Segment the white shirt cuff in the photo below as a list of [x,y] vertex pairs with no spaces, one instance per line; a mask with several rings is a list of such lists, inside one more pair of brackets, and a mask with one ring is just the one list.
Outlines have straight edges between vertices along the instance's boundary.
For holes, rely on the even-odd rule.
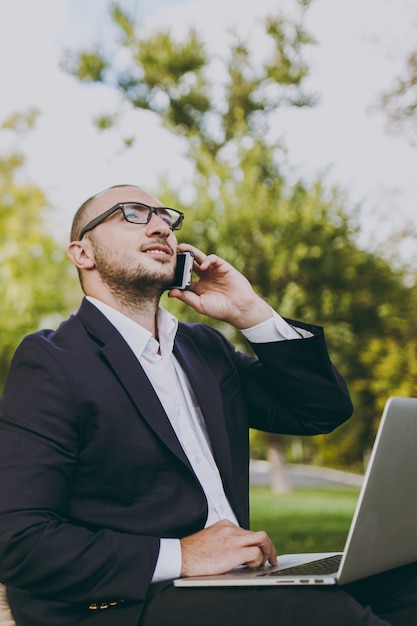
[[163,538],[160,541],[160,549],[152,580],[153,583],[180,577],[182,562],[181,545],[179,539]]
[[265,321],[253,327],[241,331],[248,341],[252,343],[264,343],[296,339],[308,338],[313,336],[311,332],[305,330],[297,327],[293,327],[282,318],[279,314],[272,310],[272,317]]

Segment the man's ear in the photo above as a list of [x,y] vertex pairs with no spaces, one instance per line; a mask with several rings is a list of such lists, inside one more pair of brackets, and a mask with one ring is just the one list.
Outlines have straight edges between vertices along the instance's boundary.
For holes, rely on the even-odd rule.
[[68,248],[67,252],[69,257],[77,268],[81,270],[86,270],[91,269],[95,267],[95,261],[93,251],[90,243],[87,239],[80,241],[75,241],[71,242]]

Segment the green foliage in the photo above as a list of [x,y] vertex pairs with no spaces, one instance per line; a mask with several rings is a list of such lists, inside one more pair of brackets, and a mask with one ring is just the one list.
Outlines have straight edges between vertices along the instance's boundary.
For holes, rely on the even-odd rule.
[[412,142],[417,141],[417,50],[413,50],[409,55],[407,59],[405,73],[404,77],[398,78],[393,88],[382,95],[381,100],[382,107],[386,110],[390,124],[394,128],[403,130]]
[[[248,44],[235,37],[236,43],[231,46],[230,58],[223,60],[227,79],[222,96],[217,98],[219,83],[213,85],[208,77],[212,59],[195,29],[190,28],[183,42],[176,42],[168,29],[150,33],[134,21],[116,2],[111,8],[117,44],[113,50],[95,45],[89,50],[67,53],[63,63],[67,71],[82,81],[92,81],[116,87],[123,99],[136,108],[149,110],[158,114],[165,126],[174,132],[194,139],[197,144],[214,155],[234,136],[256,131],[260,117],[284,104],[303,106],[310,105],[314,99],[301,91],[301,85],[310,70],[303,58],[304,47],[315,42],[303,27],[303,19],[308,3],[296,0],[300,16],[298,20],[292,22],[280,15],[265,21],[265,35],[272,42],[272,51],[262,67],[254,66]],[[99,119],[113,119],[113,114],[105,113]]]
[[78,79],[83,82],[89,83],[100,82],[103,78],[108,67],[108,63],[101,55],[99,51],[83,52],[79,54],[76,62],[76,66],[72,65],[75,61],[68,55],[63,61],[63,65],[69,73],[76,74]]
[[12,130],[16,132],[24,133],[28,131],[34,127],[40,112],[36,107],[31,107],[23,113],[19,112],[16,112],[9,116],[1,125],[2,129]]
[[131,18],[127,12],[123,10],[121,6],[114,2],[111,6],[111,14],[116,25],[117,24],[125,39],[125,41],[131,41],[134,37],[134,29]]
[[[413,316],[404,315],[414,310],[413,288],[405,286],[405,272],[394,268],[381,257],[361,249],[356,242],[358,230],[352,214],[348,212],[346,197],[337,189],[327,190],[319,179],[309,188],[301,182],[288,186],[274,169],[273,151],[258,142],[254,142],[246,150],[242,145],[234,168],[206,156],[207,177],[197,176],[195,182],[195,200],[188,206],[180,205],[186,216],[180,237],[209,252],[214,252],[227,259],[248,277],[257,292],[263,295],[273,307],[286,317],[324,325],[331,356],[347,380],[356,406],[355,417],[333,434],[303,440],[304,460],[339,466],[360,467],[373,440],[382,405],[389,395],[412,395],[417,383],[415,375],[417,336],[413,326]],[[247,350],[239,334],[221,327],[234,343]],[[178,309],[180,315],[190,320],[198,318],[193,311]],[[181,204],[180,198],[172,194],[166,200],[175,205]],[[407,350],[398,349],[408,344]]]
[[[75,284],[74,278],[69,275],[69,264],[63,247],[51,235],[47,234],[47,223],[44,219],[47,215],[47,201],[41,190],[29,182],[22,182],[21,168],[24,162],[22,155],[15,153],[0,157],[0,299],[1,303],[0,316],[0,389],[3,385],[10,361],[15,349],[25,334],[37,330],[40,326],[56,324],[63,312],[68,312],[71,289]],[[20,129],[22,120],[21,116],[15,115]]]
[[[266,24],[266,31],[273,39],[275,43],[275,52],[272,63],[265,65],[266,75],[276,83],[284,85],[293,85],[300,86],[309,73],[309,68],[302,56],[304,46],[315,44],[315,40],[305,29],[302,23],[291,22],[282,16],[275,18],[267,17]],[[293,104],[299,106],[306,104],[303,100],[298,99],[291,102]]]

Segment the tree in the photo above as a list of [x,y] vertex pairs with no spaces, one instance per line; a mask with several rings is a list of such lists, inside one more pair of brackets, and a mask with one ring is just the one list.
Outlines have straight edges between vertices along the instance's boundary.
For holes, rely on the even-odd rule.
[[[290,20],[281,15],[264,19],[264,34],[270,44],[269,57],[254,63],[249,42],[244,42],[235,33],[229,56],[215,75],[223,78],[213,85],[209,79],[210,55],[195,31],[191,29],[183,42],[175,42],[168,31],[156,31],[145,37],[142,31],[117,4],[112,6],[112,14],[118,37],[116,46],[110,51],[95,46],[90,50],[68,54],[65,63],[68,70],[81,81],[110,85],[119,93],[123,104],[136,109],[153,111],[171,131],[180,135],[187,141],[189,155],[195,165],[191,201],[184,203],[181,193],[165,184],[158,193],[167,203],[181,207],[193,219],[185,223],[180,236],[205,250],[217,252],[246,274],[256,289],[284,316],[324,324],[332,357],[348,380],[358,416],[329,437],[305,441],[304,445],[308,459],[340,465],[360,463],[373,438],[381,400],[400,388],[396,368],[414,372],[417,340],[411,321],[413,290],[406,282],[404,268],[391,264],[382,256],[361,249],[357,243],[359,228],[346,196],[339,189],[327,189],[321,179],[307,186],[302,180],[289,183],[283,173],[284,151],[272,132],[273,121],[282,106],[310,106],[315,99],[304,92],[304,81],[310,70],[303,59],[304,48],[314,42],[303,26],[309,1],[295,2],[299,12],[297,19]],[[99,126],[106,128],[117,120],[116,114],[97,117]],[[248,349],[236,332],[219,326],[240,347]],[[194,311],[182,307],[181,318],[196,320]],[[379,389],[372,374],[376,371],[383,377],[385,388]],[[410,346],[406,355],[397,349],[403,343]]]
[[[271,306],[287,317],[323,324],[333,359],[348,381],[358,415],[331,435],[304,440],[306,460],[341,466],[361,466],[364,457],[373,440],[382,403],[387,397],[407,388],[405,381],[400,382],[400,371],[408,378],[408,389],[417,382],[411,375],[416,366],[417,331],[413,327],[414,289],[405,282],[406,270],[393,268],[382,256],[362,250],[357,243],[358,226],[347,209],[347,200],[338,189],[327,190],[319,179],[312,187],[307,187],[300,181],[295,185],[289,185],[272,173],[274,165],[265,146],[253,144],[242,156],[232,172],[214,159],[210,167],[211,177],[217,181],[214,194],[202,176],[195,181],[196,202],[181,207],[186,216],[180,236],[205,250],[215,252],[226,258],[248,277],[256,290],[267,298]],[[235,344],[246,350],[239,333],[220,327]],[[180,195],[165,190],[164,197],[174,205],[181,204]],[[196,320],[194,313],[186,308],[177,310],[181,317]],[[400,349],[401,345],[409,345],[407,355]],[[379,360],[384,356],[384,368]]]
[[[81,82],[103,84],[114,88],[121,95],[121,104],[156,113],[168,129],[187,138],[194,157],[197,149],[203,148],[214,157],[238,136],[264,134],[266,116],[281,106],[310,106],[314,101],[314,97],[304,92],[303,83],[309,72],[309,68],[303,57],[304,48],[315,43],[304,27],[303,22],[310,0],[293,0],[299,12],[299,19],[291,21],[282,15],[265,18],[264,31],[271,44],[269,55],[259,68],[253,64],[248,44],[232,33],[231,53],[218,73],[226,77],[222,95],[218,95],[218,81],[213,85],[209,78],[210,56],[195,29],[190,28],[184,42],[176,42],[168,30],[153,31],[149,36],[146,27],[136,23],[118,3],[111,4],[110,12],[115,28],[115,46],[94,44],[91,49],[78,52],[68,51],[64,54],[63,67]],[[96,125],[104,130],[116,124],[119,117],[124,111],[123,105],[119,111],[105,112],[96,117]],[[133,138],[127,137],[126,144],[132,146]]]
[[392,127],[404,131],[410,142],[414,144],[417,140],[417,50],[410,53],[406,61],[406,66],[404,76],[397,78],[396,82],[392,89],[385,92],[381,98],[381,104],[387,113],[389,122]]
[[[74,291],[75,277],[70,275],[64,247],[48,234],[47,211],[48,207],[46,197],[40,189],[29,181],[24,181],[23,167],[24,159],[21,154],[14,152],[0,157],[0,298],[1,303],[0,322],[0,388],[3,385],[12,355],[23,336],[45,325],[54,325],[71,307],[71,295]],[[25,114],[16,114],[2,124],[3,132],[11,132],[17,128],[22,132],[31,128],[36,119],[36,114],[33,110]]]

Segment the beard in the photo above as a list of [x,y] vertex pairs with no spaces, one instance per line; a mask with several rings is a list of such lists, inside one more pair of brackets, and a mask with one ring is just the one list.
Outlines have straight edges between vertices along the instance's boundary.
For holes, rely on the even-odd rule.
[[96,267],[102,280],[110,290],[114,298],[125,306],[138,308],[147,305],[152,301],[158,302],[162,294],[172,283],[174,276],[174,268],[168,273],[165,262],[158,268],[152,270],[144,264],[138,263],[134,268],[127,254],[111,252],[95,240],[93,244]]

